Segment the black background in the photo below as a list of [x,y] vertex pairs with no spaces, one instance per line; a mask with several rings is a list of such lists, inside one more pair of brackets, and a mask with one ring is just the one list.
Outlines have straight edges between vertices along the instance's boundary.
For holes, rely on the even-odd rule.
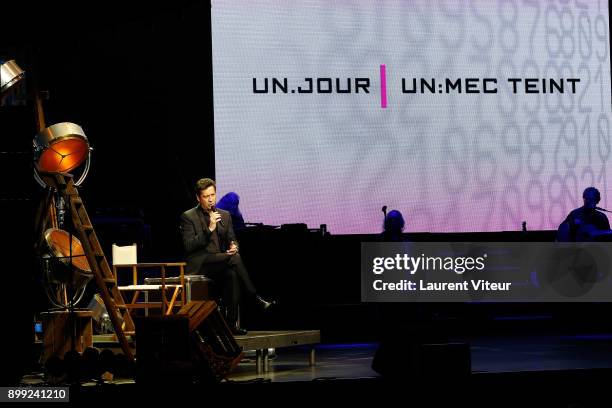
[[[43,102],[47,125],[67,121],[82,125],[93,149],[91,171],[80,191],[94,224],[105,216],[139,218],[147,227],[151,237],[141,259],[176,260],[183,256],[177,224],[180,213],[196,204],[191,185],[200,177],[214,177],[214,164],[210,22],[210,5],[204,1],[143,2],[109,0],[92,2],[4,2],[0,9],[0,59],[15,59],[26,72],[28,87],[36,77],[39,91],[48,91],[49,98]],[[32,355],[33,315],[46,307],[38,285],[39,275],[31,252],[33,212],[43,190],[32,179],[32,139],[36,131],[32,102],[25,105],[0,107],[0,145],[3,180],[0,198],[2,205],[4,286],[12,289],[4,293],[8,319],[5,341],[10,342],[15,367],[27,366]],[[105,249],[115,240],[116,228],[106,228],[111,232],[99,234]],[[11,383],[20,371],[7,368],[4,372]]]

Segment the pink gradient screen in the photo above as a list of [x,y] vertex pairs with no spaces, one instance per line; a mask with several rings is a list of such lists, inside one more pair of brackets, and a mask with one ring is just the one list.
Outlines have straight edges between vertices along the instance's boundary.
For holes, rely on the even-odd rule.
[[602,192],[601,207],[612,206],[610,118],[610,52],[607,1],[403,1],[214,1],[212,5],[215,165],[219,197],[232,190],[240,196],[240,207],[246,221],[268,224],[306,223],[310,229],[325,223],[333,234],[375,233],[382,231],[382,206],[403,212],[407,231],[453,232],[520,230],[523,221],[529,229],[555,229],[572,209],[581,206],[584,187],[595,186]]

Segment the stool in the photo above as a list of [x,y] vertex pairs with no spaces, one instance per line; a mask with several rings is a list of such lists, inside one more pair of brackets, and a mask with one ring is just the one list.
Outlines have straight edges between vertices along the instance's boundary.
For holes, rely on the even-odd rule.
[[[194,275],[185,275],[184,279],[186,299],[186,303],[193,301],[214,300],[217,304],[220,312],[225,320],[227,320],[227,309],[221,293],[214,280],[202,275],[196,274]],[[145,292],[145,302],[159,301],[159,294]],[[143,279],[145,284],[161,284],[161,278],[151,277]],[[166,279],[166,283],[170,284],[178,282],[178,277],[170,277]],[[240,306],[238,312],[238,324],[240,324]],[[145,316],[149,316],[148,311],[145,311]]]
[[[218,287],[217,282],[214,280],[203,275],[192,275],[194,278],[197,277],[206,282],[205,287],[206,289],[199,292],[202,296],[201,298],[195,298],[192,296],[191,300],[212,300],[216,302],[218,309],[224,320],[228,323],[227,312],[227,306],[224,300],[221,288]],[[238,305],[237,316],[237,323],[240,327],[241,321],[240,305]],[[197,292],[193,292],[194,294]]]
[[[202,275],[184,275],[185,304],[191,301],[201,301],[210,299],[210,287],[212,280]],[[145,292],[145,302],[156,302],[160,301],[160,294],[155,292]],[[144,279],[144,285],[157,285],[161,284],[162,279],[158,277],[150,277]],[[165,279],[167,284],[175,284],[180,282],[179,277],[169,277]],[[145,317],[150,315],[149,311],[145,308]]]

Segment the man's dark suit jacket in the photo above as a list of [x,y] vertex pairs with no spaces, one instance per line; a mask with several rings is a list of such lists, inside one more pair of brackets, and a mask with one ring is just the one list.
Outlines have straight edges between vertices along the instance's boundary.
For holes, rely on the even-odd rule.
[[[237,241],[234,233],[230,213],[221,209],[217,209],[221,217],[222,224],[217,222],[216,230],[211,232],[208,227],[210,219],[209,215],[199,205],[182,214],[180,227],[186,258],[186,274],[196,274],[200,272],[202,264],[206,258],[213,253],[225,252],[229,247],[231,241]],[[213,233],[218,234],[219,242],[218,252],[211,238]]]

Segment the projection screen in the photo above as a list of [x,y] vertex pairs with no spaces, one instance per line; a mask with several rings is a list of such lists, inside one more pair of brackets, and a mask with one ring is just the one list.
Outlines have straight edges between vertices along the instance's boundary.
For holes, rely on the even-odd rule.
[[436,1],[214,0],[212,4],[215,168],[219,197],[232,190],[240,196],[240,207],[246,221],[269,224],[306,223],[311,229],[323,224],[334,234],[373,233],[382,231],[382,206],[401,211],[406,219],[406,231],[454,232],[519,230],[525,220],[529,229],[556,229],[570,210],[582,205],[581,191],[592,185],[602,191],[601,207],[612,206],[610,120],[611,105],[608,1],[571,1],[513,0]]

